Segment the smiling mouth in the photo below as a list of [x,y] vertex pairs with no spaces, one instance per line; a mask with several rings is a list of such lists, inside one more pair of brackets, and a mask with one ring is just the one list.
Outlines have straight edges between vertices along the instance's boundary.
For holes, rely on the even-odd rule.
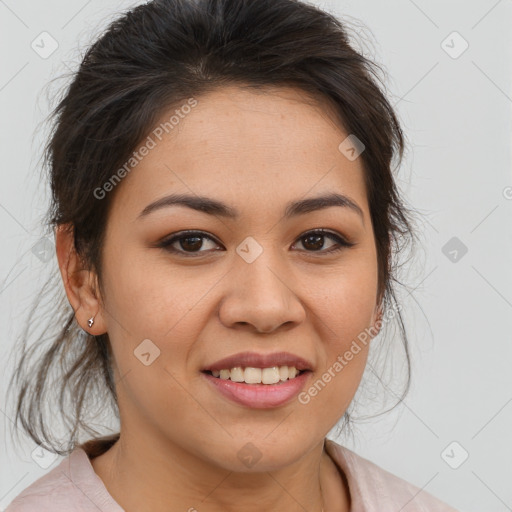
[[258,385],[273,385],[280,384],[292,380],[310,370],[298,370],[292,366],[275,366],[267,368],[243,367],[235,367],[230,369],[214,370],[206,370],[202,372],[222,380],[229,380],[233,382]]

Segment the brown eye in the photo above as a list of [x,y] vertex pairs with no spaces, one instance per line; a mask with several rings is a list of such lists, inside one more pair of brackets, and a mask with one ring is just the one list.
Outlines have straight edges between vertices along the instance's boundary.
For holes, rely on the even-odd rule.
[[170,252],[181,254],[186,256],[204,253],[209,251],[201,250],[204,246],[204,240],[206,239],[215,242],[215,240],[203,232],[197,231],[191,231],[187,232],[183,232],[175,235],[159,243],[158,246]]
[[193,252],[201,248],[203,244],[202,239],[202,237],[195,236],[193,237],[184,237],[178,240],[179,243],[181,248],[188,252],[189,251],[193,251]]
[[[305,247],[307,252],[331,253],[337,251],[356,245],[348,241],[342,237],[334,233],[323,230],[315,230],[301,236],[299,239],[304,247]],[[323,250],[326,238],[336,241],[334,247],[326,250]]]
[[[211,236],[204,232],[198,231],[188,231],[175,234],[168,238],[160,242],[157,246],[170,252],[188,257],[200,256],[202,254],[216,251],[220,249],[200,250],[204,248],[205,240],[212,242],[215,248],[221,246]],[[303,250],[310,253],[317,253],[321,254],[332,253],[355,245],[339,235],[325,230],[315,230],[304,234],[298,239],[304,248]],[[332,247],[325,249],[325,239],[329,239],[335,242]]]

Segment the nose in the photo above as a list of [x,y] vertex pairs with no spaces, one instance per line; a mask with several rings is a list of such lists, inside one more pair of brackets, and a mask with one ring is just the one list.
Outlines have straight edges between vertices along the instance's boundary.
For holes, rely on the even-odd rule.
[[246,328],[258,333],[272,333],[280,329],[287,329],[295,327],[305,320],[306,314],[305,309],[297,293],[297,283],[294,279],[292,273],[277,263],[277,259],[271,256],[271,251],[267,249],[253,262],[249,263],[240,258],[234,263],[236,267],[230,273],[227,288],[219,308],[219,316],[222,323],[229,328]]

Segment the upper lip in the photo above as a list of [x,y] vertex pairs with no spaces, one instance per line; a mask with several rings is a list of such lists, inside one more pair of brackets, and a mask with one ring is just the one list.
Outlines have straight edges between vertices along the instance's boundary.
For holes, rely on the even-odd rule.
[[202,371],[209,371],[226,369],[230,369],[236,367],[243,367],[266,368],[277,366],[292,366],[299,370],[312,370],[312,364],[303,358],[288,352],[282,352],[266,354],[261,354],[254,352],[243,352],[219,360],[203,368]]

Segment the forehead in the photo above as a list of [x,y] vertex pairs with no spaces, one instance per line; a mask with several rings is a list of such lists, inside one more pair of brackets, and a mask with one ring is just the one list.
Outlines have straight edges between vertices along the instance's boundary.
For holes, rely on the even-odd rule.
[[[303,92],[292,88],[277,88],[254,91],[233,86],[223,88],[194,99],[196,106],[184,108],[179,106],[192,104],[186,100],[164,112],[149,135],[152,148],[126,176],[118,193],[123,196],[122,204],[127,208],[136,209],[136,216],[150,202],[173,192],[215,197],[244,211],[244,207],[287,202],[311,195],[334,191],[350,195],[365,211],[366,202],[362,159],[350,160],[339,150],[339,145],[349,134],[336,122],[327,104],[320,103]],[[140,148],[149,141],[143,140]]]

